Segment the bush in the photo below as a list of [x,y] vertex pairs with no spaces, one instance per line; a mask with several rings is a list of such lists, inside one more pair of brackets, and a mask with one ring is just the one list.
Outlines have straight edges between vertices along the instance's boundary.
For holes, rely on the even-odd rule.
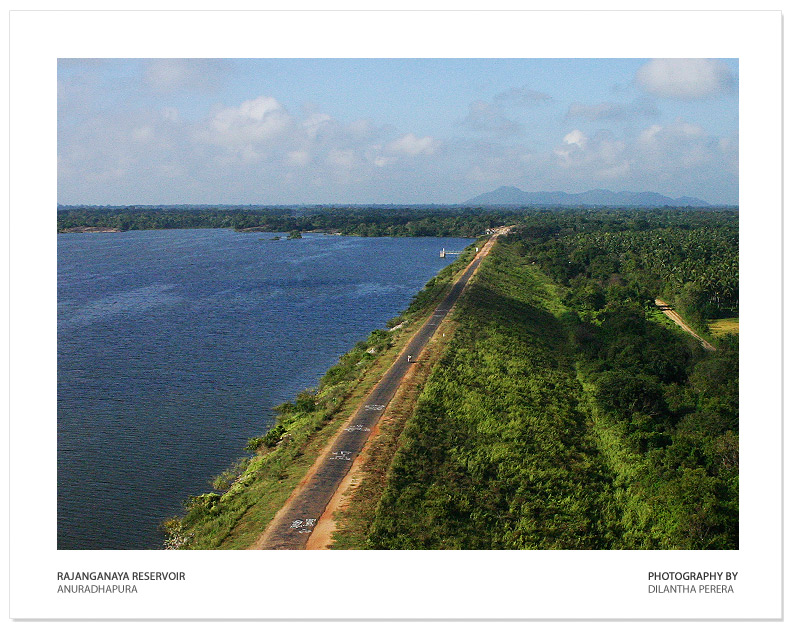
[[250,461],[247,457],[240,459],[233,465],[215,477],[212,482],[213,489],[219,492],[224,492],[228,490],[237,478],[245,472]]

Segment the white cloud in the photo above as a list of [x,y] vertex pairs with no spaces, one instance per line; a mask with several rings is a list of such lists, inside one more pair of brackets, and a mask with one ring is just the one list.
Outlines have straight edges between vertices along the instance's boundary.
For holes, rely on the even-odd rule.
[[[192,107],[179,111],[173,107],[174,99],[161,99],[158,105],[144,89],[145,101],[125,100],[125,108],[110,112],[102,102],[103,92],[95,90],[87,78],[62,77],[58,102],[69,124],[59,125],[59,194],[65,202],[76,200],[234,202],[244,199],[268,201],[273,194],[283,203],[318,200],[399,201],[405,193],[418,203],[436,189],[439,201],[454,201],[455,188],[470,180],[548,190],[583,190],[599,187],[692,194],[708,198],[706,190],[737,190],[737,132],[728,138],[714,137],[703,126],[682,120],[651,125],[639,117],[656,113],[657,97],[647,94],[631,103],[629,95],[602,97],[615,102],[573,103],[566,113],[560,103],[555,111],[522,111],[508,107],[537,106],[553,99],[524,87],[507,90],[490,100],[470,103],[465,121],[455,129],[461,137],[437,135],[429,129],[389,126],[389,120],[359,118],[351,110],[347,119],[336,119],[314,104],[296,105],[298,113],[292,114],[274,96],[265,94],[215,107],[198,120]],[[161,89],[187,89],[191,67],[178,64],[150,66],[150,80],[157,76]],[[83,97],[91,94],[96,91],[97,107],[86,108]],[[605,121],[611,132],[598,130],[595,121]],[[635,115],[628,125],[612,124]],[[520,125],[512,116],[522,115]]]
[[654,142],[658,134],[662,131],[663,127],[660,125],[655,124],[641,131],[639,138],[639,142],[642,144],[650,144]]
[[377,156],[372,160],[376,167],[382,168],[391,164],[395,162],[394,158],[389,158],[382,156]]
[[327,127],[332,120],[330,115],[322,113],[313,113],[302,122],[302,126],[306,133],[310,138],[315,139],[322,129],[323,127]]
[[581,148],[584,148],[587,142],[587,136],[581,131],[576,129],[564,136],[563,141],[565,144],[569,144],[576,145]]
[[731,90],[734,84],[734,79],[727,65],[720,60],[698,59],[656,59],[648,62],[639,68],[635,76],[635,83],[652,95],[666,98],[690,100],[705,98],[722,94]]
[[683,121],[678,121],[672,128],[680,135],[690,137],[702,137],[706,135],[704,129],[698,125],[690,124]]
[[630,158],[627,143],[623,140],[615,138],[610,132],[602,131],[590,138],[577,129],[566,135],[563,139],[563,144],[555,148],[554,153],[558,165],[574,177],[587,177],[594,182],[600,182],[604,180],[615,180],[628,174],[630,170]]
[[293,122],[292,118],[282,107],[276,99],[266,96],[262,96],[245,101],[237,107],[228,107],[217,112],[210,122],[208,128],[198,136],[209,143],[232,148],[247,147],[270,140],[286,132]]
[[685,141],[692,141],[706,139],[707,135],[705,131],[701,126],[689,123],[681,119],[675,121],[665,126],[655,124],[641,131],[639,135],[639,143],[646,146],[652,146],[654,145],[665,148],[671,148],[670,144],[679,144]]
[[439,145],[438,141],[429,136],[419,138],[411,132],[389,143],[387,146],[388,151],[410,156],[425,155],[432,155],[437,149]]
[[381,130],[376,129],[370,120],[366,119],[357,119],[346,126],[346,131],[352,137],[356,139],[368,139],[378,134]]
[[737,170],[737,147],[730,139],[711,136],[700,126],[679,119],[665,126],[655,125],[643,130],[639,135],[636,151],[637,160],[641,161],[644,169],[649,172],[679,173],[681,177],[690,177],[690,174],[682,173],[687,169],[694,174],[696,168],[722,169],[726,166],[731,169],[733,164]]

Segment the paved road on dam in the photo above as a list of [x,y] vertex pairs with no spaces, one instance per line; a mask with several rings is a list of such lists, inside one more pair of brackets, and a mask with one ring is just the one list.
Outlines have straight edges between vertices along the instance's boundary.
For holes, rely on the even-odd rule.
[[490,238],[428,319],[409,341],[405,348],[337,436],[330,450],[322,456],[325,461],[319,461],[312,468],[254,546],[258,549],[304,549],[313,530],[339,485],[349,471],[356,457],[362,450],[369,436],[389,403],[410,366],[408,356],[417,358],[455,303],[482,260],[489,252],[498,234]]

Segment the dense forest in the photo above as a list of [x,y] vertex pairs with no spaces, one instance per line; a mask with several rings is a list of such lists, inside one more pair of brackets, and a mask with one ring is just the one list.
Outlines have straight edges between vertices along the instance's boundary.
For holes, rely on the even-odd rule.
[[89,227],[111,228],[123,231],[131,230],[193,228],[228,228],[241,231],[302,232],[318,231],[360,236],[434,236],[445,237],[449,236],[472,237],[483,233],[486,229],[515,221],[519,215],[516,211],[478,210],[455,208],[434,209],[430,208],[415,208],[327,207],[295,209],[237,208],[106,208],[82,207],[58,209],[58,232]]
[[597,231],[602,228],[617,231],[643,231],[672,225],[709,227],[716,216],[733,217],[737,228],[737,212],[713,210],[648,209],[620,210],[584,208],[536,208],[388,207],[317,207],[293,208],[176,206],[172,207],[89,207],[59,207],[57,214],[57,227],[60,232],[92,227],[121,230],[200,228],[223,228],[243,231],[300,232],[318,231],[361,236],[409,236],[472,237],[482,234],[487,229],[502,225],[525,224],[536,234],[556,235],[560,233]]
[[408,421],[366,540],[369,548],[698,549],[733,549],[738,547],[738,342],[736,334],[713,339],[717,350],[710,352],[665,319],[652,307],[655,295],[670,297],[701,323],[716,314],[738,311],[736,213],[568,213],[533,216],[494,249],[458,311],[459,329],[423,391],[414,417]]
[[606,302],[647,301],[660,296],[675,304],[688,320],[702,328],[707,319],[738,312],[738,216],[735,212],[692,214],[674,213],[658,215],[653,223],[643,219],[627,220],[627,227],[600,221],[569,225],[557,222],[552,235],[527,224],[516,236],[522,237],[523,247],[531,249],[531,255],[553,279],[570,288],[569,305],[583,312],[597,310]]

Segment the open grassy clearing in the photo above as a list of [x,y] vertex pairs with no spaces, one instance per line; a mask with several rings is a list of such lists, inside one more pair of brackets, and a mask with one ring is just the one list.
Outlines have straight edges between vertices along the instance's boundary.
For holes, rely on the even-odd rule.
[[730,318],[713,319],[708,321],[708,326],[711,334],[717,337],[729,334],[739,334],[739,317],[728,317]]

